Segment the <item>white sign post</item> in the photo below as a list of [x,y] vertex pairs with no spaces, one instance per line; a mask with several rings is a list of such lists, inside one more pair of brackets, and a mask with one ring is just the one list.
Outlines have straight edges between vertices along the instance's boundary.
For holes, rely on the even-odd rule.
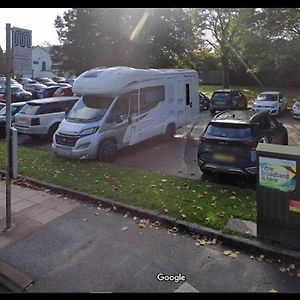
[[12,29],[12,51],[13,73],[20,75],[27,75],[32,74],[32,32],[25,29],[14,27]]

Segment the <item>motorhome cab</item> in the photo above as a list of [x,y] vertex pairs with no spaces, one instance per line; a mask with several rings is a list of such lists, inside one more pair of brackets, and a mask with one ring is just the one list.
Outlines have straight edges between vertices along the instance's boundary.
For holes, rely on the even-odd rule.
[[186,124],[199,122],[199,79],[198,74],[195,70],[172,69],[137,69],[126,67],[113,67],[109,68],[97,68],[85,72],[76,79],[73,86],[74,93],[82,95],[78,101],[64,119],[53,137],[52,149],[58,155],[70,158],[89,159],[95,158],[108,162],[113,160],[117,150],[129,145],[133,145],[149,138],[159,135],[164,135],[169,138],[173,136],[177,128]]

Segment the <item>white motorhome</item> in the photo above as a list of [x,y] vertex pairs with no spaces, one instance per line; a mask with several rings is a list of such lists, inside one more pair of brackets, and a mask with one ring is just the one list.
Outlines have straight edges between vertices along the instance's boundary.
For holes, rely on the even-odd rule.
[[127,67],[113,67],[109,68],[96,68],[83,73],[74,81],[73,92],[82,96],[66,116],[53,137],[52,150],[58,155],[70,158],[89,159],[95,158],[108,162],[113,160],[117,150],[129,145],[133,145],[152,137],[159,135],[164,135],[169,138],[173,136],[177,128],[190,123],[195,124],[199,122],[199,79],[198,74],[195,70],[175,69],[138,69]]

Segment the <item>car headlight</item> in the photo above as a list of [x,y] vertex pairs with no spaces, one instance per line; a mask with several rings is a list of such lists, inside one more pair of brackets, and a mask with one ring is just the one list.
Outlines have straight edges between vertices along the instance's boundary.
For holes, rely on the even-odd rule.
[[93,128],[89,128],[82,130],[79,134],[80,136],[84,136],[93,134],[100,128],[98,127],[91,127]]

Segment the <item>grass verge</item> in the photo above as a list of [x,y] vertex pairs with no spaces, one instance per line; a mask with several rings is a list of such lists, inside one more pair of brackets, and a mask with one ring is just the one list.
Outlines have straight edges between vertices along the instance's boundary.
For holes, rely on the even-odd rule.
[[[256,221],[256,210],[255,191],[248,189],[240,189],[232,187],[164,175],[158,172],[137,170],[123,167],[115,164],[107,164],[95,161],[75,161],[57,157],[50,151],[27,148],[19,145],[19,174],[32,177],[40,180],[111,199],[121,202],[153,210],[160,213],[220,230],[226,225],[230,217]],[[0,147],[0,168],[5,169],[5,159],[6,145],[2,141]]]

